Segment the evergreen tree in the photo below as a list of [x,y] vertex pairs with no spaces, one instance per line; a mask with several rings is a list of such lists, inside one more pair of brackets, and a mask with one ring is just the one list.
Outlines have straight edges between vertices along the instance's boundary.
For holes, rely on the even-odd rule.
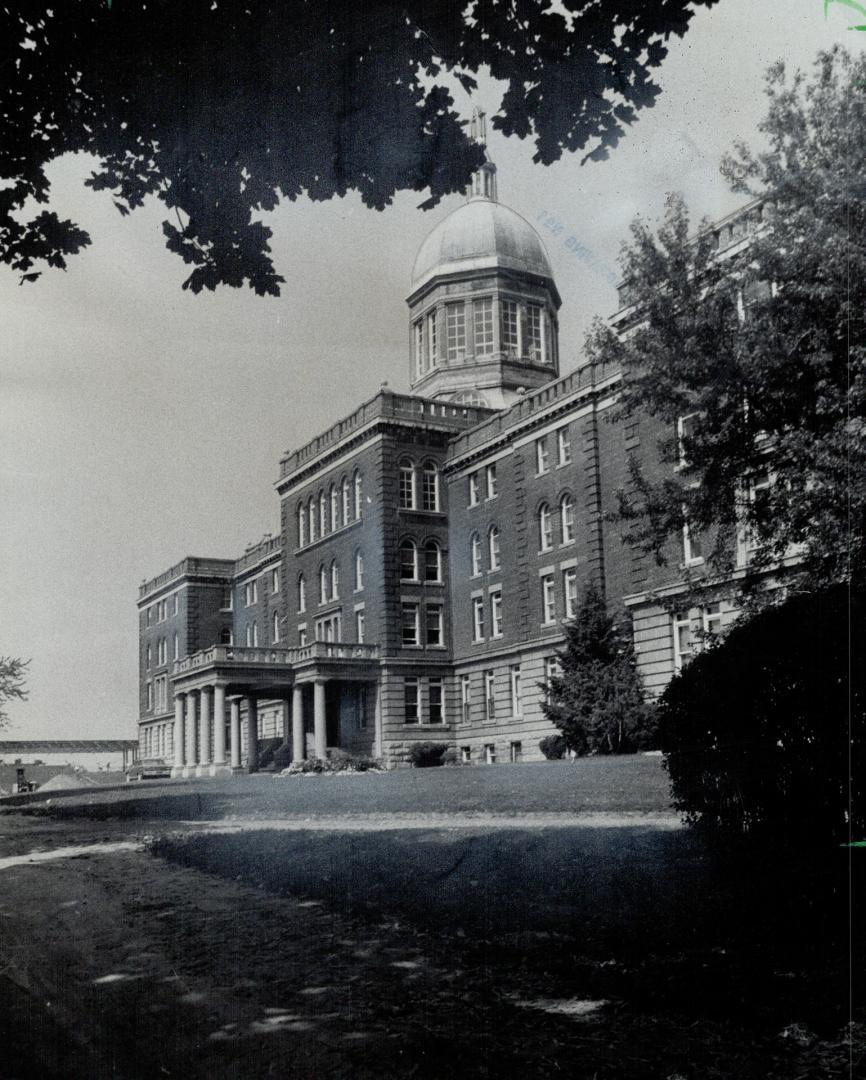
[[653,709],[645,703],[641,681],[636,669],[631,633],[608,613],[603,595],[591,584],[586,589],[574,620],[565,627],[566,643],[559,655],[561,674],[551,679],[548,691],[548,701],[543,706],[546,717],[560,729],[569,748],[580,754],[594,753],[607,754],[630,752],[650,744],[653,732]]
[[[721,166],[734,191],[765,199],[754,211],[748,244],[729,243],[721,254],[707,221],[693,238],[686,208],[679,198],[670,198],[665,221],[657,233],[636,221],[621,260],[636,318],[632,332],[620,338],[612,329],[596,323],[587,344],[591,359],[623,366],[623,411],[655,417],[666,433],[657,447],[668,478],[654,480],[635,457],[629,486],[619,494],[627,540],[665,562],[685,523],[701,537],[712,570],[727,575],[734,563],[738,537],[748,537],[753,570],[761,570],[797,553],[810,587],[836,581],[862,581],[866,573],[866,134],[866,59],[838,49],[819,55],[811,79],[777,64],[767,75],[768,112],[761,126],[769,148],[755,155],[742,145]],[[686,429],[676,427],[682,417],[692,417]]]

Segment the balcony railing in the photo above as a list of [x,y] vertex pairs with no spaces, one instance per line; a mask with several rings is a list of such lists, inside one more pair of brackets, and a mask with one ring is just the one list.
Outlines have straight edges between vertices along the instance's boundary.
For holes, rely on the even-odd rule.
[[173,668],[174,676],[212,665],[227,664],[265,664],[289,666],[312,660],[325,659],[352,660],[375,660],[378,655],[378,646],[374,644],[317,641],[301,647],[281,648],[268,648],[222,645],[214,645],[175,662]]

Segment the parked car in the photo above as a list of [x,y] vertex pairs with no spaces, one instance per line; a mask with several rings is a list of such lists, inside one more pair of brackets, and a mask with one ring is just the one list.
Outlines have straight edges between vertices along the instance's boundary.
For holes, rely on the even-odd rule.
[[126,771],[127,782],[140,780],[170,777],[171,773],[171,766],[165,763],[164,759],[156,758],[136,760]]

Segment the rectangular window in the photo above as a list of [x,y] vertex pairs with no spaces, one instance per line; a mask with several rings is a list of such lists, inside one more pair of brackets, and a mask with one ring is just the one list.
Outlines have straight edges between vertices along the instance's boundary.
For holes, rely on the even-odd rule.
[[472,602],[473,606],[473,641],[479,642],[484,640],[485,627],[484,622],[484,601],[482,597],[475,597]]
[[558,657],[554,656],[545,658],[545,699],[549,704],[551,697],[551,684],[553,679],[558,678],[561,674],[561,665]]
[[695,437],[700,419],[700,413],[695,412],[679,417],[677,424],[677,440],[679,467],[685,469],[690,464],[687,452],[687,447],[690,441]]
[[433,464],[425,466],[422,472],[422,509],[426,511],[438,512],[440,508],[439,501],[439,477],[438,470]]
[[555,587],[553,575],[544,575],[541,579],[543,624],[548,625],[553,624],[556,618],[555,601]]
[[485,744],[484,748],[485,762],[487,764],[496,764],[496,749],[495,744]]
[[504,299],[501,303],[501,335],[503,351],[519,356],[519,334],[518,311],[517,302]]
[[462,763],[469,763],[471,760],[471,747],[467,746],[462,746],[460,749],[460,757]]
[[487,670],[484,675],[485,697],[485,719],[489,721],[493,719],[495,715],[495,676],[493,670]]
[[437,363],[437,332],[436,313],[435,311],[427,316],[427,365],[428,369],[435,367]]
[[304,647],[307,643],[307,631],[306,626],[302,626],[298,628],[298,643],[299,647]]
[[426,608],[426,644],[429,646],[442,646],[444,643],[443,624],[443,610],[442,605],[436,604],[428,604]]
[[473,307],[474,317],[475,351],[476,355],[488,355],[494,352],[493,300],[489,299],[475,300]]
[[430,678],[428,681],[428,721],[432,724],[444,723],[443,694],[443,687],[442,680],[438,678]]
[[500,591],[490,593],[491,620],[491,631],[492,637],[497,638],[501,637],[503,632],[502,627],[502,595]]
[[[737,565],[742,566],[747,564],[760,546],[758,538],[748,526],[746,519],[738,530],[737,545]],[[774,481],[773,477],[769,472],[765,471],[749,479],[745,494],[749,506],[743,510],[747,513],[757,501],[762,498],[762,493],[771,488]]]
[[674,664],[675,671],[679,672],[682,668],[692,657],[695,651],[695,641],[692,626],[691,613],[687,611],[678,611],[673,614],[672,621]]
[[402,613],[402,646],[415,646],[419,644],[419,608],[417,603],[403,603],[401,607]]
[[562,466],[571,463],[571,452],[570,435],[567,427],[563,427],[557,431],[558,465]]
[[365,637],[365,613],[362,609],[355,613],[356,643],[364,643]]
[[568,619],[573,619],[576,613],[577,599],[577,592],[576,569],[566,569],[563,573],[563,580],[565,611],[565,617]]
[[409,724],[417,724],[419,719],[419,679],[413,678],[404,678],[404,723]]
[[511,763],[517,763],[521,761],[522,757],[522,743],[519,741],[512,741],[510,744],[510,759]]
[[479,480],[477,472],[472,472],[468,478],[468,489],[469,495],[468,502],[470,506],[478,505],[479,499]]
[[280,589],[280,579],[279,570],[275,569],[271,573],[271,592],[276,595]]
[[410,463],[400,464],[399,473],[399,504],[401,508],[414,510],[416,503],[415,467]]
[[469,723],[471,718],[471,684],[469,675],[462,675],[460,680],[461,692],[461,718],[464,723]]
[[447,358],[449,362],[456,362],[465,358],[466,345],[465,307],[464,303],[446,304],[446,346]]
[[520,665],[512,665],[510,671],[511,699],[511,710],[512,716],[522,716],[521,680]]
[[497,496],[497,480],[496,463],[486,466],[486,485],[487,499],[491,499]]
[[527,352],[532,362],[543,363],[544,350],[543,329],[543,312],[540,305],[529,303],[527,307]]
[[178,594],[174,594],[172,604],[172,611],[173,615],[177,616],[179,609],[179,598]]
[[718,601],[704,606],[702,614],[703,626],[704,634],[711,638],[716,636],[720,633],[722,626],[722,616],[721,605]]
[[536,473],[539,475],[546,473],[549,468],[549,455],[547,437],[545,436],[535,440],[536,456]]
[[682,532],[683,552],[683,561],[685,566],[690,566],[703,562],[703,550],[700,535],[692,530],[688,521],[683,524]]

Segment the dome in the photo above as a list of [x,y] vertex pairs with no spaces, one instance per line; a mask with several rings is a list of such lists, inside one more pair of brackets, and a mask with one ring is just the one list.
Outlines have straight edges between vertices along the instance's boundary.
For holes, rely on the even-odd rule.
[[452,212],[431,231],[420,247],[412,270],[411,287],[413,292],[434,277],[451,273],[497,268],[526,272],[552,279],[551,267],[541,239],[533,227],[517,213],[500,203],[482,197],[469,201]]

